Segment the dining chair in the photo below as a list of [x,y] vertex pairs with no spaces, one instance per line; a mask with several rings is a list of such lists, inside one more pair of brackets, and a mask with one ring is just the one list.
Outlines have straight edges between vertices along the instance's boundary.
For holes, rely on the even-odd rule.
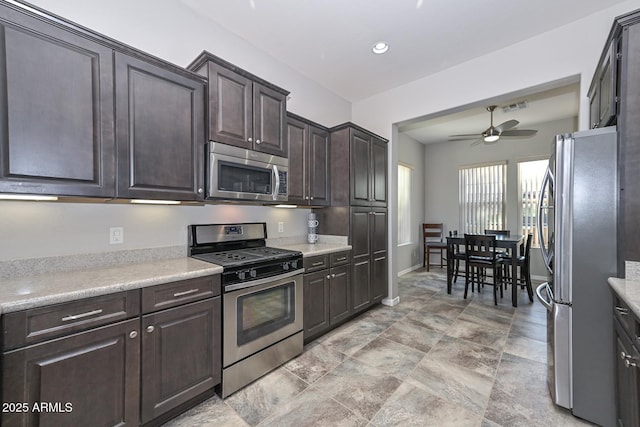
[[[465,261],[466,257],[465,252],[461,250],[459,244],[455,244],[451,246],[453,246],[453,250],[450,255],[453,259],[454,264],[453,275],[454,273],[453,282],[455,283],[459,275],[459,271],[460,261]],[[456,237],[458,234],[457,230],[452,230],[448,232],[450,237]],[[465,270],[466,272],[466,265]]]
[[429,271],[430,264],[430,257],[431,253],[439,253],[440,257],[440,265],[441,269],[446,258],[445,255],[447,247],[446,243],[443,239],[443,223],[422,223],[423,231],[424,253],[423,268],[426,264],[427,271]]
[[[501,298],[503,297],[502,278],[502,262],[495,251],[496,247],[496,239],[495,235],[491,235],[465,234],[465,263],[466,265],[464,298],[467,299],[469,284],[474,292],[474,283],[478,283],[478,291],[481,285],[489,285],[493,286],[494,305],[497,305],[497,293],[499,288]],[[487,282],[487,276],[482,272],[491,269],[493,278],[493,282]]]
[[527,291],[530,302],[534,302],[533,295],[533,291],[531,282],[530,259],[530,254],[533,237],[533,234],[528,234],[526,242],[524,246],[524,253],[521,253],[517,260],[517,264],[520,269],[520,274],[518,279],[518,283],[521,287],[525,287]]

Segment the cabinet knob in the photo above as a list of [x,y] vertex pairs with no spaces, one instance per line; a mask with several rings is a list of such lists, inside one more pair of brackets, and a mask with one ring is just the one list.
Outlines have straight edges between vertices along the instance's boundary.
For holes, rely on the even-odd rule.
[[247,141],[251,143],[252,141],[253,143],[253,140],[250,136]]
[[309,200],[309,196],[305,196],[305,200]]
[[256,144],[260,144],[261,142],[258,138],[256,141]]
[[335,274],[331,274],[331,277],[334,278],[335,278],[336,275]]
[[153,325],[151,325],[147,327],[146,330],[148,333],[152,333],[154,330],[155,329]]
[[131,331],[129,335],[129,337],[133,339],[134,338],[136,338],[138,334],[137,331]]
[[197,192],[198,194],[202,194],[203,192],[203,188],[198,188]]
[[310,196],[310,200],[314,200],[314,199],[313,195],[311,198]]
[[331,275],[327,275],[326,278],[330,280],[331,279]]

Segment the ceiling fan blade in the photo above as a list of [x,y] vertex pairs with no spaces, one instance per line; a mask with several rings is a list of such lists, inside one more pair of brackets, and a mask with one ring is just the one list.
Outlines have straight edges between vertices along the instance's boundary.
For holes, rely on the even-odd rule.
[[482,138],[478,139],[476,141],[472,142],[470,146],[475,146],[480,144],[484,141],[483,140]]
[[450,135],[448,136],[449,140],[456,139],[473,139],[478,138],[482,136],[481,134],[460,134],[458,135]]
[[510,129],[518,125],[519,121],[513,119],[505,122],[495,127],[496,130],[500,133],[504,132],[505,130]]
[[524,129],[520,130],[508,130],[501,133],[500,136],[510,137],[529,136],[535,135],[537,132],[537,130],[527,129]]

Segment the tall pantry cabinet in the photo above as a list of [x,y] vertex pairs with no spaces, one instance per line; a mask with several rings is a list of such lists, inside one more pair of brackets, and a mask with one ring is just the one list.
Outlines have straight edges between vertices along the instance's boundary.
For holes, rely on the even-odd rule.
[[331,129],[331,207],[316,210],[320,221],[320,233],[331,235],[347,235],[352,249],[352,276],[351,307],[353,315],[381,301],[387,295],[388,283],[387,274],[388,270],[387,199],[388,194],[387,165],[388,161],[386,140],[352,123],[347,123]]

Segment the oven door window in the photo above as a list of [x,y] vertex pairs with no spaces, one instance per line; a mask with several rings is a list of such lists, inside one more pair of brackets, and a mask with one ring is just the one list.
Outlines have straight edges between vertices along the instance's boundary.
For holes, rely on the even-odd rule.
[[295,282],[290,282],[280,286],[240,296],[237,300],[237,345],[240,346],[256,339],[267,335],[282,328],[287,325],[294,323],[295,319]]
[[218,170],[218,190],[243,193],[262,194],[272,195],[272,179],[273,173],[271,169],[256,167],[223,161],[219,161]]

